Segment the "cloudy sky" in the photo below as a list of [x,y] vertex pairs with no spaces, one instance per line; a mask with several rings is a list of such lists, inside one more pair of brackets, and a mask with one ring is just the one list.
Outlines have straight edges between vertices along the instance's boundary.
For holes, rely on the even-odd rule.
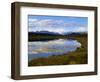
[[88,18],[86,17],[77,17],[63,16],[48,16],[34,15],[29,15],[28,18],[28,22],[29,32],[35,31],[33,32],[40,31],[48,31],[53,32],[64,33],[67,32],[65,33],[70,32],[87,32],[88,22]]

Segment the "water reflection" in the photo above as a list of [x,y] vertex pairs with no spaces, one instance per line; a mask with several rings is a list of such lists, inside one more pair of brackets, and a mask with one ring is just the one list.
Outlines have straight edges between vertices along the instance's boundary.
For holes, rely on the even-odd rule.
[[66,53],[68,53],[74,51],[78,48],[81,47],[81,44],[76,40],[60,39],[57,40],[45,41],[44,42],[42,41],[28,42],[28,59],[29,61],[33,59],[42,57],[46,57],[54,55],[62,55]]

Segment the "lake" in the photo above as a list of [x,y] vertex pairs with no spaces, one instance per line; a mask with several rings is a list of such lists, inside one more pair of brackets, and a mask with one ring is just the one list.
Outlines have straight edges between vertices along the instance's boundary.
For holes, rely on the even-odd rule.
[[66,54],[70,52],[72,52],[76,50],[78,50],[76,49],[81,47],[81,43],[80,43],[76,40],[62,39],[56,39],[56,40],[42,41],[38,41],[28,42],[28,61],[30,61],[34,59],[44,57],[48,57],[54,55],[62,55]]

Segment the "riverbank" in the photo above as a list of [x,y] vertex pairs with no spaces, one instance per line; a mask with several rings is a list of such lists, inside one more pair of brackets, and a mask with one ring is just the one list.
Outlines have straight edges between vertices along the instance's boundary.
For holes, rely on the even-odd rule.
[[55,57],[55,55],[47,57],[48,58],[41,58],[35,59],[29,62],[28,65],[31,66],[40,66],[55,65],[64,65],[79,64],[86,64],[87,62],[87,36],[86,35],[84,36],[74,36],[69,38],[74,39],[75,39],[80,42],[82,46],[80,47],[82,48],[78,48],[76,51],[68,53],[69,54],[60,55],[56,55]]

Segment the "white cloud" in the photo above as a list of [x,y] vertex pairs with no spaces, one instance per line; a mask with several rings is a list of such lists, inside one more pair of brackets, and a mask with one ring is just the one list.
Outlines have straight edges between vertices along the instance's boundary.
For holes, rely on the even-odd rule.
[[80,27],[75,31],[78,32],[87,32],[87,27]]
[[31,18],[27,20],[30,22],[36,22],[38,20],[36,19]]
[[[29,21],[29,31],[45,31],[58,32],[60,33],[73,31],[74,33],[74,31],[77,32],[83,32],[87,31],[87,27],[85,27],[79,24],[80,23],[72,22],[65,22],[64,20],[60,20],[46,19],[35,19],[31,18],[27,21]],[[73,28],[76,27],[78,28]]]

